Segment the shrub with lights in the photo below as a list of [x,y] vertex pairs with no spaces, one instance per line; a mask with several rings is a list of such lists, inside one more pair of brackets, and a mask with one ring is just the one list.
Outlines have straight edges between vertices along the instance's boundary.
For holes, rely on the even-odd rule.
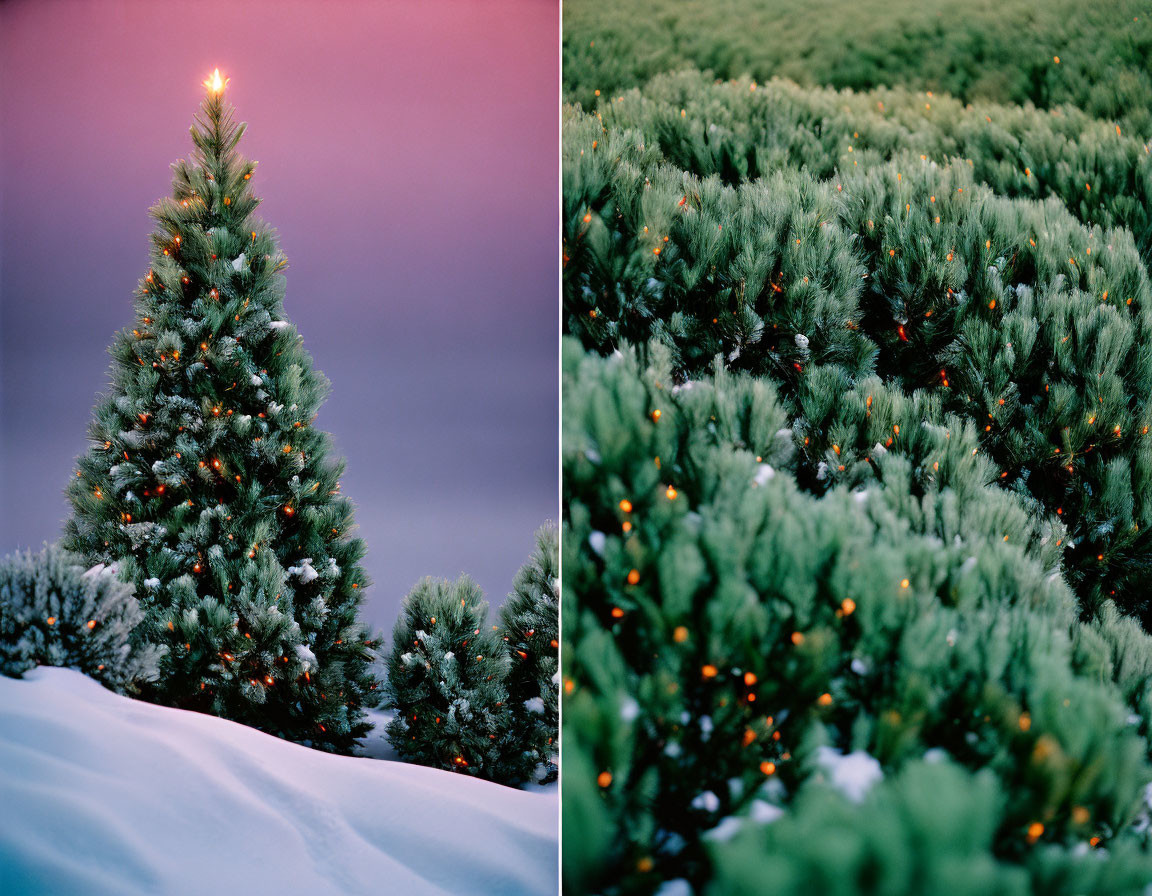
[[415,763],[476,776],[511,786],[553,780],[557,775],[559,614],[558,530],[547,524],[536,533],[536,548],[514,579],[513,590],[499,613],[499,625],[489,624],[488,606],[479,587],[465,575],[455,582],[425,578],[407,595],[394,630],[384,691],[386,704],[395,714],[388,728],[389,739],[400,756]]
[[385,689],[386,704],[395,714],[388,727],[388,737],[399,755],[408,761],[510,784],[527,780],[535,763],[520,747],[520,739],[510,724],[506,681],[512,661],[497,627],[488,624],[488,606],[478,585],[465,575],[455,582],[425,578],[406,597],[394,630]]
[[[772,856],[713,848],[798,804],[791,824],[808,829],[819,816],[802,796],[824,779],[851,794],[925,756],[948,757],[1002,796],[966,821],[979,829],[964,849],[1019,884],[1053,883],[1053,867],[1101,865],[1078,851],[1107,843],[1126,858],[1106,878],[1132,880],[1152,869],[1152,860],[1137,855],[1147,815],[1142,789],[1152,776],[1143,732],[1152,706],[1152,639],[1112,610],[1085,624],[1067,584],[1052,571],[1021,500],[988,484],[989,462],[971,452],[977,433],[954,416],[924,428],[920,463],[900,452],[875,452],[876,477],[865,487],[835,486],[819,499],[802,493],[794,477],[799,460],[776,389],[765,381],[722,371],[675,386],[667,349],[654,344],[645,370],[631,350],[608,360],[586,355],[570,340],[564,362],[565,609],[565,828],[604,832],[565,843],[565,878],[572,892],[654,892],[666,880],[701,888],[713,875],[741,877],[740,862],[769,874]],[[869,857],[917,871],[921,817],[879,796],[876,817],[841,809],[862,844],[856,872],[836,892],[869,893]],[[916,420],[930,407],[871,381],[872,413],[887,420]],[[968,799],[970,774],[926,772],[940,777],[942,792],[922,795],[946,811]],[[832,837],[810,844],[811,863],[850,861]],[[1072,894],[1089,873],[1049,891]],[[873,844],[867,831],[886,830],[895,839]],[[946,849],[922,861],[948,865]]]
[[331,461],[329,437],[312,424],[327,387],[283,311],[285,261],[272,229],[253,216],[258,203],[250,188],[256,166],[236,152],[245,126],[236,122],[217,71],[191,133],[196,153],[174,165],[173,195],[153,207],[152,263],[136,298],[137,321],[114,338],[111,390],[98,402],[90,430],[91,443],[67,489],[73,508],[64,543],[90,563],[114,564],[134,586],[146,616],[133,637],[166,649],[159,678],[142,690],[147,699],[226,717],[324,750],[347,752],[368,729],[363,706],[375,702],[376,681],[371,671],[374,642],[357,615],[367,580],[359,563],[365,548],[353,535],[353,506],[339,493],[340,464]]
[[663,73],[695,68],[723,79],[785,77],[807,86],[823,85],[860,90],[883,85],[902,85],[975,103],[983,100],[1035,107],[1061,114],[1069,103],[1097,118],[1118,120],[1126,129],[1145,138],[1152,136],[1152,76],[1145,62],[1152,46],[1152,20],[1140,0],[1119,0],[1090,7],[1073,0],[1053,0],[1040,6],[1028,0],[1009,0],[981,5],[951,0],[924,3],[869,0],[805,9],[785,0],[577,0],[564,5],[562,52],[564,99],[586,105],[615,100],[624,91]]
[[524,742],[524,749],[532,758],[537,776],[545,780],[554,780],[557,774],[559,714],[559,554],[558,531],[554,525],[546,525],[537,532],[535,549],[529,560],[516,574],[512,591],[500,610],[500,629],[511,658],[511,665],[507,676],[508,704],[512,728]]
[[694,70],[659,76],[641,87],[622,92],[614,102],[598,103],[593,109],[607,128],[637,129],[657,145],[662,156],[677,167],[703,178],[715,174],[731,185],[760,178],[781,167],[803,168],[813,176],[827,180],[839,171],[871,167],[910,152],[941,164],[956,158],[970,168],[974,178],[1001,196],[1038,199],[1056,197],[1082,224],[1128,228],[1145,258],[1152,249],[1152,153],[1145,138],[1113,122],[1097,119],[1073,107],[1062,107],[1058,113],[988,102],[962,103],[947,94],[889,86],[864,92],[804,88],[780,78],[762,84],[746,77],[720,83]]
[[100,565],[85,570],[80,558],[53,545],[36,554],[21,552],[0,559],[0,674],[17,677],[38,665],[76,668],[120,693],[134,692],[140,684],[156,680],[161,651],[157,646],[134,643],[131,634],[144,617],[130,585],[118,580],[113,569]]
[[[1053,198],[1042,203],[999,196],[976,181],[964,161],[938,164],[913,153],[839,172],[825,182],[790,168],[732,187],[715,176],[700,179],[666,162],[658,147],[635,130],[605,128],[597,117],[569,110],[565,125],[564,303],[568,329],[599,353],[654,337],[673,348],[677,376],[692,376],[721,354],[730,368],[772,378],[790,401],[789,413],[802,459],[797,478],[814,492],[869,476],[874,427],[859,439],[834,420],[844,388],[874,374],[908,392],[931,391],[945,410],[970,419],[982,432],[979,448],[993,459],[1001,486],[1031,497],[1035,511],[1067,529],[1058,539],[1070,581],[1089,613],[1107,598],[1150,624],[1152,615],[1144,583],[1152,569],[1152,404],[1152,299],[1147,270],[1128,230],[1084,226]],[[900,450],[908,431],[879,434],[879,446]]]
[[[871,3],[830,18],[788,16],[771,0],[647,7],[586,1],[565,9],[566,98],[562,135],[563,391],[564,811],[566,892],[674,896],[764,892],[1141,894],[1152,875],[1150,728],[1152,717],[1152,319],[1149,121],[1144,103],[1122,103],[1135,56],[1098,52],[1148,28],[1095,10],[1073,37],[1049,8],[1024,33],[992,31],[955,5],[929,11],[965,19],[948,33],[994,43],[1010,34],[1017,52],[938,72],[915,51],[923,33],[895,28],[866,59],[843,46],[881,14]],[[764,76],[788,74],[861,91],[805,87]],[[811,36],[844,33],[831,56]],[[771,41],[747,21],[773,21]],[[1026,84],[1044,84],[1045,96],[1021,96]]]

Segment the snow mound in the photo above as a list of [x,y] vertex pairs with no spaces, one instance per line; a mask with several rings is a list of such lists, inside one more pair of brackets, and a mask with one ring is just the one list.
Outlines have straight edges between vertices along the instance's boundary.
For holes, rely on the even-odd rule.
[[227,893],[307,893],[312,896],[360,893],[451,894],[554,894],[557,890],[557,792],[528,793],[442,771],[377,759],[327,755],[215,717],[147,704],[116,695],[74,670],[40,667],[21,679],[0,678],[0,890],[13,896],[83,893],[89,896]]

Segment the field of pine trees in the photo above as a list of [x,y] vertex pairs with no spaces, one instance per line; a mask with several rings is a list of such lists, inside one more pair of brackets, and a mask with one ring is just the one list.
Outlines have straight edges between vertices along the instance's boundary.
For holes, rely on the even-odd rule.
[[1152,740],[1152,293],[1151,23],[1139,4],[815,2],[798,9],[775,0],[624,4],[585,0],[565,4],[563,121],[564,832],[564,880],[570,892],[616,894],[771,893],[872,894],[1141,894],[1152,877]]

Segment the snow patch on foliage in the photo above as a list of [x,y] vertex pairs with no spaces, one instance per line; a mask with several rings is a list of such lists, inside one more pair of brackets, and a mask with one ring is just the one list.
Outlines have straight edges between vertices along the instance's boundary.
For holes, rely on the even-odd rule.
[[784,814],[784,810],[778,806],[774,805],[763,800],[754,800],[749,809],[749,816],[755,823],[766,824],[774,822]]
[[691,804],[693,808],[699,809],[711,813],[718,810],[720,804],[718,796],[713,791],[705,791],[694,798]]
[[299,561],[299,565],[289,567],[286,572],[290,575],[297,576],[302,584],[307,584],[319,577],[319,574],[312,565],[312,558],[305,558]]
[[740,830],[743,827],[744,819],[734,816],[728,816],[720,821],[718,825],[707,831],[702,836],[706,839],[717,842],[723,842],[732,839]]
[[318,668],[318,662],[316,657],[312,650],[306,645],[302,643],[296,645],[295,650],[297,657],[299,661],[305,669],[314,669]]
[[825,774],[832,785],[851,801],[859,803],[875,783],[884,777],[879,761],[864,751],[855,751],[846,755],[829,746],[821,746],[816,749],[814,756],[816,764]]

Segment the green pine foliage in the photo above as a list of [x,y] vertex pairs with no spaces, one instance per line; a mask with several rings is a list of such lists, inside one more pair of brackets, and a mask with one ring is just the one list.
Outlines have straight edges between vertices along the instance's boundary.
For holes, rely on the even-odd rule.
[[[1152,873],[1152,863],[1132,842],[1113,846],[1114,859],[1100,862],[1098,855],[1057,847],[1032,850],[1021,865],[995,856],[998,823],[1003,816],[996,778],[986,773],[970,774],[945,761],[910,763],[889,782],[880,783],[857,805],[817,780],[805,785],[797,797],[793,809],[771,823],[745,829],[731,841],[715,843],[717,877],[708,893],[742,896],[764,893],[767,880],[772,893],[782,896],[817,893],[827,896],[910,893],[926,896],[1027,896],[1032,893],[1059,894],[1107,893],[1116,896],[1141,896]],[[762,817],[775,817],[771,804],[763,801],[756,807]]]
[[[970,783],[957,772],[936,797],[951,814],[933,829],[950,842],[953,830],[977,826],[958,853],[1016,884],[1055,879],[1051,867],[1075,865],[1089,882],[1099,862],[1075,861],[1076,850],[1107,843],[1117,852],[1101,880],[1124,881],[1148,869],[1132,855],[1144,784],[1152,775],[1143,734],[1150,707],[1149,636],[1110,609],[1087,625],[1024,498],[993,487],[972,426],[940,413],[929,397],[907,398],[874,379],[844,400],[847,419],[860,407],[885,432],[894,419],[919,432],[906,451],[875,450],[870,477],[813,498],[796,487],[803,461],[784,401],[768,381],[722,370],[676,384],[668,348],[654,344],[644,369],[632,351],[601,360],[567,341],[564,362],[565,777],[562,782],[566,830],[600,828],[605,834],[565,848],[564,878],[573,892],[653,893],[663,881],[683,878],[699,889],[716,874],[715,893],[770,872],[774,852],[746,850],[729,864],[712,858],[708,847],[759,802],[787,806],[808,836],[833,810],[808,809],[804,795],[821,772],[820,754],[866,753],[889,776],[934,749],[978,774],[982,791],[1001,794],[994,806],[984,798],[965,808]],[[907,867],[921,847],[923,817],[884,795],[879,819],[849,815],[862,844],[854,851],[833,835],[811,840],[796,863],[868,862]],[[944,874],[956,857],[943,848],[923,861],[944,864],[916,875]],[[845,878],[843,893],[873,892],[864,873]],[[874,826],[899,838],[881,847],[864,831]]]
[[133,692],[140,683],[156,680],[161,648],[133,643],[131,634],[144,617],[130,585],[119,580],[111,568],[99,565],[85,571],[80,557],[52,545],[38,553],[20,552],[0,559],[0,673],[16,678],[37,665],[74,667],[120,693]]
[[1051,111],[985,102],[965,104],[948,95],[896,87],[862,91],[803,88],[781,78],[758,84],[747,77],[719,83],[693,70],[655,77],[651,82],[590,107],[607,128],[638,129],[656,144],[665,160],[701,178],[715,173],[730,185],[763,177],[781,167],[803,168],[818,179],[831,179],[838,170],[873,166],[909,151],[940,163],[959,158],[972,168],[974,178],[1002,196],[1041,199],[1054,195],[1081,223],[1130,229],[1145,260],[1152,245],[1152,222],[1148,211],[1152,193],[1152,156],[1148,142],[1068,105]]
[[835,893],[1143,893],[1150,876],[1152,665],[1152,405],[1152,175],[1148,15],[1131,1],[1089,9],[1069,3],[821,3],[801,9],[774,0],[625,4],[585,0],[565,5],[562,230],[564,344],[564,830],[563,880],[572,894]]
[[563,76],[565,98],[588,106],[666,72],[695,67],[725,79],[747,75],[762,82],[775,75],[802,83],[860,90],[895,84],[952,95],[970,103],[983,100],[1048,108],[1069,102],[1097,118],[1117,120],[1142,137],[1152,136],[1152,78],[1145,63],[1152,50],[1152,23],[1146,6],[1135,0],[1087,6],[1072,0],[987,2],[862,0],[849,5],[835,0],[818,0],[800,7],[782,0],[624,0],[579,0],[564,5]]
[[[1058,519],[1069,533],[1061,540],[1070,581],[1090,613],[1107,597],[1148,623],[1152,617],[1143,583],[1152,567],[1152,506],[1148,505],[1152,375],[1152,303],[1147,272],[1128,230],[1081,225],[1053,196],[1044,202],[999,196],[973,179],[972,167],[959,160],[941,165],[912,152],[840,171],[826,181],[790,168],[731,187],[714,174],[702,179],[667,163],[655,143],[636,130],[606,129],[599,118],[570,110],[565,117],[564,298],[567,328],[601,353],[654,337],[672,347],[678,378],[708,369],[717,354],[732,368],[770,377],[792,401],[793,427],[806,462],[797,478],[818,493],[865,462],[875,443],[856,430],[829,427],[841,391],[871,373],[909,393],[922,389],[938,394],[943,409],[968,419],[983,432],[979,448],[993,459],[1000,485],[1031,497],[1038,513]],[[901,438],[893,431],[878,440],[889,449]]]
[[210,92],[191,131],[195,151],[191,160],[174,163],[173,195],[154,206],[151,265],[136,298],[137,320],[113,341],[112,387],[95,408],[90,446],[67,490],[74,512],[66,527],[66,545],[90,562],[117,563],[123,576],[134,583],[146,616],[135,637],[167,649],[159,679],[143,691],[153,701],[217,714],[320,749],[347,752],[368,729],[363,707],[373,702],[377,683],[370,670],[374,643],[357,615],[367,579],[360,565],[364,544],[352,535],[353,507],[339,492],[340,464],[331,461],[329,437],[312,425],[327,386],[283,312],[285,260],[272,230],[253,215],[259,201],[250,190],[256,166],[236,152],[244,130],[221,92]]
[[507,680],[512,661],[498,627],[488,625],[487,604],[479,587],[466,575],[454,582],[425,578],[407,595],[395,627],[385,686],[386,704],[395,714],[386,731],[395,750],[407,761],[509,784],[520,784],[531,776],[536,762],[524,751],[521,734],[510,727]]
[[511,592],[500,611],[500,627],[512,662],[507,677],[508,705],[512,728],[526,743],[526,751],[532,757],[544,780],[554,780],[557,774],[559,714],[559,553],[558,530],[554,525],[546,525],[536,532],[536,547],[531,557],[516,575]]

